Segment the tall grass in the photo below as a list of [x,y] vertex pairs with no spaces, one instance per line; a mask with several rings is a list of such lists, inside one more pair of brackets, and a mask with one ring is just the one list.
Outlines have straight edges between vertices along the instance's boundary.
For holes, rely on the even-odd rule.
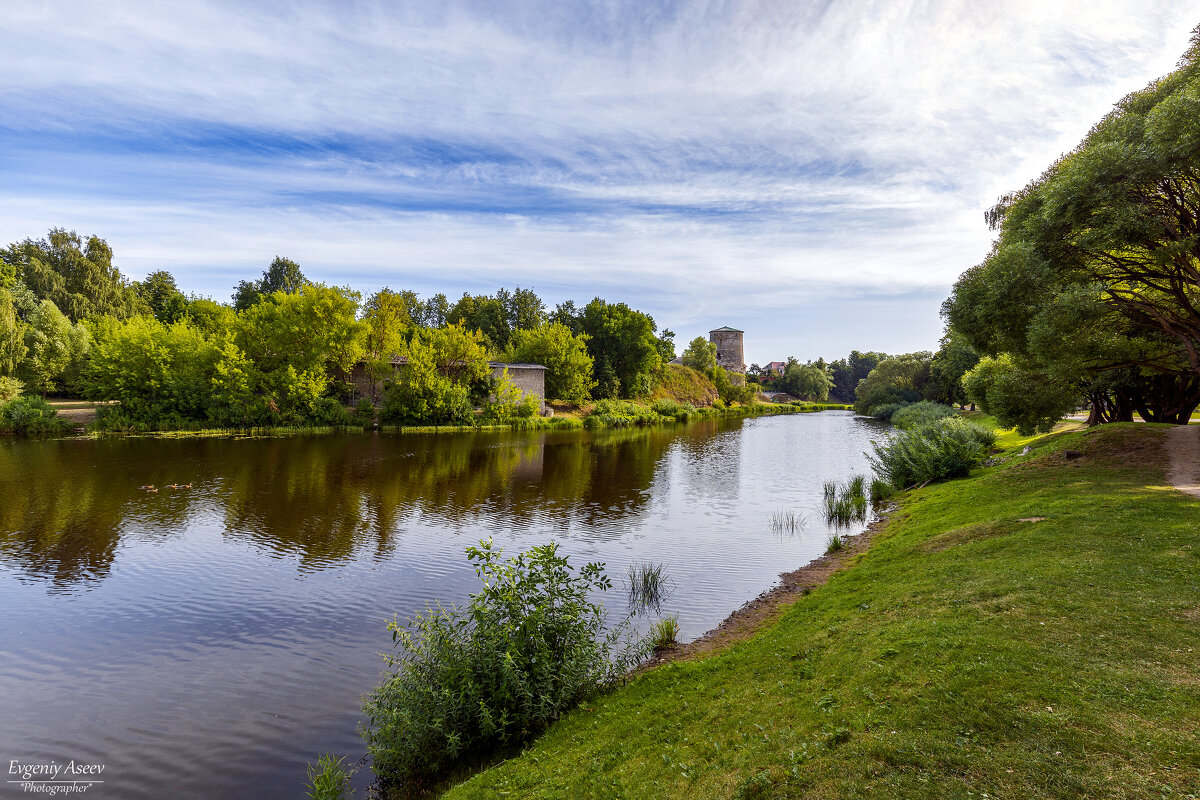
[[840,527],[864,521],[867,515],[868,503],[865,489],[866,483],[866,475],[855,475],[843,485],[828,480],[824,486],[824,494],[826,523]]
[[802,530],[807,527],[807,518],[803,515],[790,510],[782,510],[772,513],[771,522],[772,531],[776,533],[795,533]]
[[630,565],[627,571],[627,582],[629,605],[634,614],[647,609],[660,610],[662,604],[669,596],[673,590],[674,584],[667,574],[665,563],[644,562]]
[[671,614],[656,621],[652,626],[649,634],[651,643],[655,650],[665,649],[677,643],[679,627],[677,614]]
[[329,753],[320,756],[316,764],[309,764],[307,769],[308,775],[308,782],[306,786],[306,799],[311,800],[343,800],[349,796],[349,774],[344,766],[344,757],[335,757]]

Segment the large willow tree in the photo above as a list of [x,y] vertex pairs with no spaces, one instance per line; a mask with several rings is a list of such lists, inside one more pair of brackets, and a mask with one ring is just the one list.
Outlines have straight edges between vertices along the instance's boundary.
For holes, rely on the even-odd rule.
[[1176,71],[1125,98],[1091,130],[1081,144],[1021,191],[1008,195],[988,213],[988,222],[1000,234],[989,257],[961,277],[943,308],[951,327],[985,355],[1007,354],[1012,369],[1065,382],[1093,400],[1098,420],[1130,418],[1133,408],[1150,421],[1186,422],[1200,401],[1200,27]]

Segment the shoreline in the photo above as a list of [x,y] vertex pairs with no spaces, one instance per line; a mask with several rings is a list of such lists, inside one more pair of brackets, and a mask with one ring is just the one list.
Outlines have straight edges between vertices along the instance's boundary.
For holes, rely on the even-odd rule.
[[[378,424],[367,426],[268,426],[237,428],[214,428],[108,431],[90,429],[91,423],[86,427],[77,425],[70,431],[57,435],[30,438],[63,439],[119,437],[138,438],[241,438],[280,437],[311,434],[327,435],[337,433],[377,433],[393,435],[416,433],[433,433],[437,434],[473,432],[582,430],[613,430],[736,418],[813,413],[830,410],[853,410],[847,403],[815,403],[791,404],[758,403],[721,409],[709,407],[698,409],[696,414],[682,419],[666,416],[654,421],[611,424],[592,417],[560,416],[529,418],[510,423],[471,425],[401,425]],[[85,411],[81,409],[70,409],[73,417]],[[14,438],[19,438],[18,434],[9,433]]]
[[884,530],[899,505],[893,501],[879,511],[879,515],[861,533],[842,537],[843,546],[836,552],[823,554],[794,570],[780,573],[781,583],[765,590],[731,613],[715,627],[688,643],[673,645],[655,652],[649,660],[630,673],[632,677],[671,663],[707,658],[755,636],[777,621],[787,609],[817,587],[825,584],[836,573],[853,566],[872,545],[877,536]]

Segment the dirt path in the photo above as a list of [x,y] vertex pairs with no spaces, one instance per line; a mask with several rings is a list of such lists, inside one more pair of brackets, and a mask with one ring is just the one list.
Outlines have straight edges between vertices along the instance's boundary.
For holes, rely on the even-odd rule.
[[1170,464],[1168,474],[1168,484],[1189,495],[1200,497],[1200,425],[1173,426],[1167,437],[1167,450]]

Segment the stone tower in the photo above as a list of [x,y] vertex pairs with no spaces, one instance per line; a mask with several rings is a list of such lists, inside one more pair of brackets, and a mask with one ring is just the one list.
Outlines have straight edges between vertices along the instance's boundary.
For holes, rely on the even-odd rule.
[[744,374],[746,370],[743,352],[743,331],[726,326],[710,331],[709,341],[717,346],[717,352],[716,356],[718,365],[730,371]]

